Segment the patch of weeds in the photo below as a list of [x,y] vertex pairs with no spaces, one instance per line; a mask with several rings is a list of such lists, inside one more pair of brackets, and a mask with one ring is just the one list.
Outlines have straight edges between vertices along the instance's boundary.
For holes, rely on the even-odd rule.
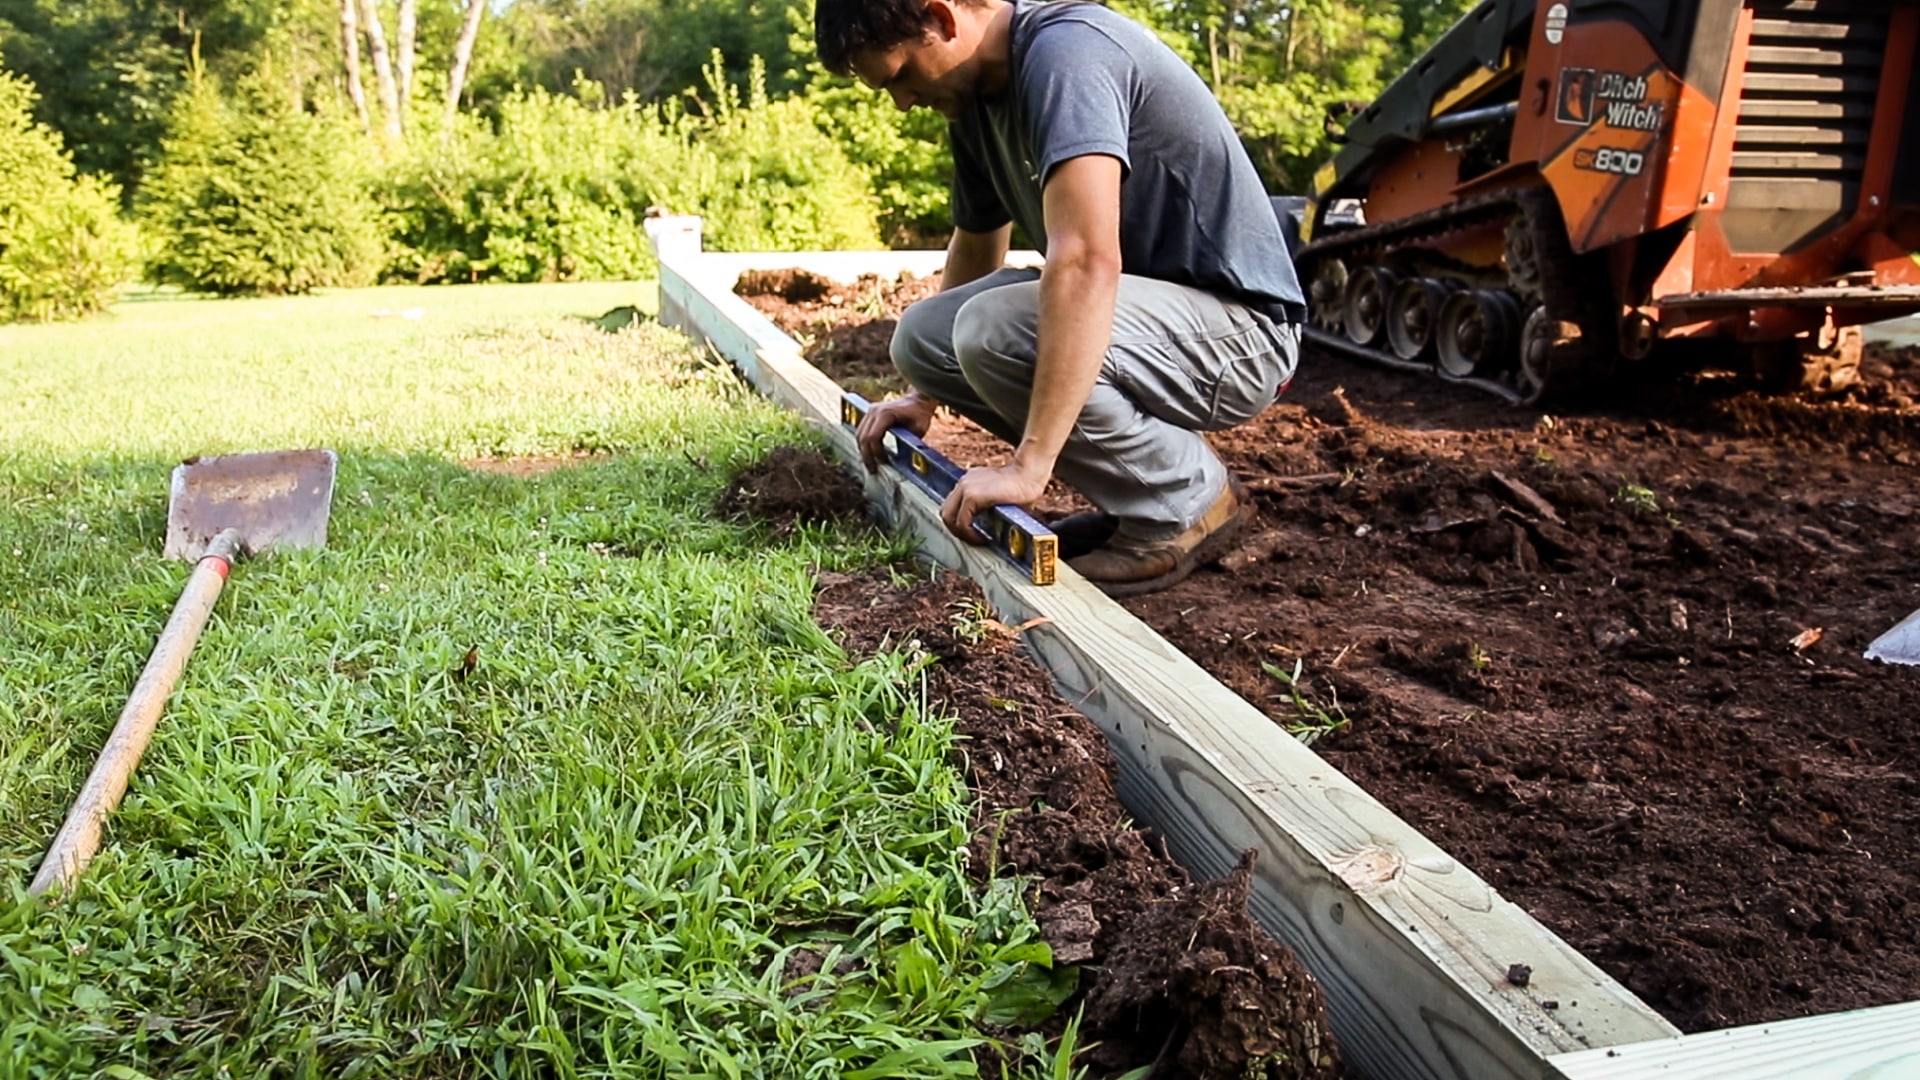
[[[777,538],[714,519],[722,463],[794,441],[802,424],[739,390],[738,378],[650,323],[607,335],[566,313],[624,302],[617,293],[566,289],[511,330],[462,329],[539,295],[512,288],[148,305],[142,319],[169,325],[91,345],[97,327],[32,328],[32,348],[0,348],[0,382],[57,404],[0,427],[0,864],[16,888],[0,913],[0,992],[0,1076],[602,1076],[974,1076],[984,1017],[1044,1017],[1074,990],[1010,883],[981,896],[965,871],[970,798],[953,760],[952,722],[926,708],[916,671],[934,658],[909,646],[854,664],[810,619],[816,568],[897,560],[905,543],[844,520],[808,522]],[[144,662],[188,570],[157,551],[167,472],[184,448],[331,443],[343,452],[327,548],[246,561],[210,623],[102,849],[71,899],[30,905],[20,894]],[[577,446],[620,452],[540,475],[480,474],[457,463],[486,452],[570,457]],[[438,336],[367,321],[362,309],[414,298],[469,311]],[[824,961],[789,994],[785,958],[805,947]],[[1043,1076],[1051,1060],[1014,1058],[1013,1076]],[[219,389],[224,409],[190,408]]]
[[854,305],[854,310],[860,315],[870,320],[878,319],[886,315],[888,311],[887,291],[884,285],[876,283],[863,291]]
[[[1027,1055],[1039,1062],[1046,1080],[1073,1080],[1086,1074],[1086,1070],[1074,1068],[1074,1059],[1083,1049],[1080,1043],[1080,1027],[1083,1017],[1078,1011],[1067,1023],[1057,1041],[1050,1048],[1041,1033],[1031,1032],[1026,1036],[1022,1048]],[[1154,1067],[1150,1065],[1126,1074],[1127,1077],[1150,1075]]]
[[1638,516],[1647,517],[1659,517],[1662,513],[1662,509],[1658,496],[1651,488],[1633,483],[1623,483],[1616,492],[1615,499],[1629,510]]
[[997,622],[989,608],[981,601],[968,599],[951,604],[950,620],[955,639],[969,646],[979,646],[985,642]]
[[1309,694],[1303,684],[1304,661],[1297,658],[1291,671],[1270,662],[1262,663],[1262,669],[1284,685],[1296,719],[1286,724],[1287,730],[1305,745],[1310,745],[1321,737],[1345,727],[1350,721],[1339,704],[1336,692],[1330,690],[1328,703],[1323,704]]
[[1469,641],[1467,647],[1466,659],[1469,665],[1475,672],[1482,672],[1488,669],[1492,663],[1492,656],[1487,650],[1476,642]]

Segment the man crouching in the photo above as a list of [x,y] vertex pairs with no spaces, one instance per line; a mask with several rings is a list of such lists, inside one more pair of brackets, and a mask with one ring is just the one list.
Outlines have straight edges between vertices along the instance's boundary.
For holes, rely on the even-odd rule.
[[[856,433],[869,469],[878,464],[884,432],[896,425],[924,435],[941,404],[970,418],[1016,447],[1009,465],[968,470],[940,508],[946,526],[963,540],[980,543],[972,517],[998,503],[1030,507],[1056,473],[1099,509],[1055,523],[1068,564],[1111,595],[1132,595],[1166,588],[1231,549],[1254,511],[1200,433],[1242,424],[1274,402],[1297,362],[1303,301],[1278,221],[1235,131],[1199,76],[1144,28],[1102,6],[1070,0],[817,0],[815,41],[824,66],[889,94],[899,108],[928,107],[947,117],[955,162],[951,239],[940,292],[907,309],[892,340],[892,359],[914,391],[871,408]],[[1041,270],[1004,267],[1014,223],[1046,258]]]

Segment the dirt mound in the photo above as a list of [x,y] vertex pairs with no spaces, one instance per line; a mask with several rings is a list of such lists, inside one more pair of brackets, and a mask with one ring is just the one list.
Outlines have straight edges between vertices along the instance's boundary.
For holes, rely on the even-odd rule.
[[907,388],[892,365],[888,349],[896,322],[894,316],[910,303],[938,291],[937,278],[863,276],[845,286],[803,270],[747,271],[738,280],[734,289],[802,345],[804,357],[835,380],[844,389],[877,401]]
[[[975,584],[947,572],[903,590],[884,572],[824,576],[815,615],[855,655],[914,642],[939,660],[926,671],[929,699],[958,718],[963,766],[976,796],[970,862],[977,875],[1015,874],[1032,879],[1027,901],[1059,963],[1084,965],[1080,992],[1088,1004],[1082,1042],[1098,1042],[1084,1063],[1112,1073],[1166,1059],[1164,1076],[1321,1078],[1340,1075],[1318,988],[1285,948],[1267,937],[1246,914],[1249,882],[1245,866],[1221,882],[1193,886],[1153,832],[1131,827],[1113,788],[1113,760],[1101,730],[1059,698],[1045,672],[1017,650],[1017,631],[992,620]],[[1077,999],[1056,1014],[1055,1029],[1077,1007]],[[1170,994],[1178,997],[1178,1008],[1163,1008]]]
[[[1685,1030],[1702,1030],[1920,998],[1920,671],[1864,662],[1865,645],[1920,604],[1919,350],[1869,348],[1861,385],[1835,395],[1760,396],[1723,381],[1621,383],[1606,400],[1550,412],[1510,407],[1467,389],[1308,351],[1289,394],[1250,425],[1212,437],[1221,455],[1255,493],[1261,517],[1244,548],[1164,594],[1127,600],[1127,607],[1236,691],[1283,723],[1297,723],[1291,690],[1272,673],[1302,665],[1301,693],[1349,721],[1314,748]],[[963,465],[991,462],[998,443],[962,422],[943,422],[929,440]]]
[[799,524],[865,516],[868,508],[863,488],[832,459],[815,450],[784,446],[775,448],[767,457],[735,473],[716,501],[715,514],[724,518],[749,518],[766,522],[778,533],[788,532]]
[[1220,1075],[1254,1078],[1339,1076],[1316,987],[1302,982],[1301,969],[1267,943],[1247,912],[1255,854],[1248,850],[1225,878],[1184,888],[1177,895],[1144,911],[1107,959],[1107,974],[1088,995],[1087,1016],[1095,1030],[1131,1030],[1137,1045],[1163,1044],[1159,1060],[1166,1075]]
[[750,270],[740,275],[735,284],[734,291],[743,296],[759,296],[779,299],[790,304],[809,304],[821,301],[832,293],[834,286],[830,280],[808,271],[797,269],[777,269],[773,270]]

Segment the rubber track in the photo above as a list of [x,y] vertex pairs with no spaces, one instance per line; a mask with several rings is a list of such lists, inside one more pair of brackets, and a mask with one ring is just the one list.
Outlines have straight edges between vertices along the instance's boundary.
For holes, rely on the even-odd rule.
[[[1573,252],[1552,190],[1541,184],[1499,190],[1376,226],[1347,229],[1302,246],[1295,256],[1304,281],[1313,280],[1313,263],[1321,258],[1364,254],[1368,259],[1409,242],[1429,240],[1461,228],[1483,225],[1518,213],[1533,231],[1535,256],[1540,268],[1540,298],[1552,317],[1586,326],[1596,324],[1596,285],[1604,292],[1604,282],[1587,281],[1586,262]],[[1503,383],[1487,378],[1450,379],[1435,366],[1406,362],[1386,350],[1357,345],[1324,331],[1307,336],[1318,344],[1398,370],[1417,371],[1478,389],[1513,403],[1521,403],[1521,395]]]

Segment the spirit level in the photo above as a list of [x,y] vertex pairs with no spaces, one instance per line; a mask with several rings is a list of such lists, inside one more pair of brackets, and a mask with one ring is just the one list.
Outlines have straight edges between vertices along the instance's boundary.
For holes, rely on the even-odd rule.
[[[1055,582],[1058,546],[1056,534],[1025,511],[1011,505],[1001,505],[976,515],[973,523],[989,540],[989,545],[1017,567],[1026,572],[1035,585],[1049,585]],[[891,428],[886,457],[907,480],[938,502],[943,502],[965,471],[902,427]],[[853,430],[872,406],[861,394],[843,393],[841,415],[843,425]]]

